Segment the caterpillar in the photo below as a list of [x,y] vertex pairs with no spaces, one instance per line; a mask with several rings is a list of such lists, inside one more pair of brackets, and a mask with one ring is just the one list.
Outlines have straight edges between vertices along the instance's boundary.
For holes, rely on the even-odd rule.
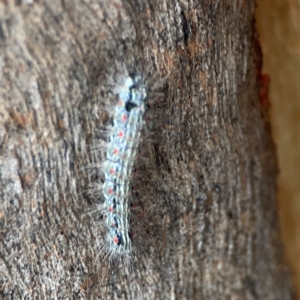
[[129,256],[132,251],[132,232],[130,228],[130,208],[132,201],[130,193],[130,186],[133,164],[136,156],[142,130],[146,108],[147,88],[142,85],[140,76],[127,77],[124,84],[119,91],[118,102],[114,109],[113,116],[113,124],[108,138],[108,142],[106,150],[106,158],[103,169],[104,179],[102,190],[104,201],[104,214],[106,217],[106,248],[108,255],[112,255]]

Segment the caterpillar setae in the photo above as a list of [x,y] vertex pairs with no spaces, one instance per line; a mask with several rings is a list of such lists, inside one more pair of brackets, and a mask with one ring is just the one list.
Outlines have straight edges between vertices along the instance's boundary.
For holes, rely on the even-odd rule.
[[130,192],[130,184],[133,165],[137,152],[144,120],[144,116],[146,109],[146,104],[147,92],[146,87],[142,85],[140,76],[133,76],[126,79],[124,85],[120,88],[118,102],[114,109],[113,116],[113,124],[108,137],[108,143],[106,149],[106,157],[103,169],[104,175],[104,179],[102,191],[104,199],[104,214],[106,217],[105,226],[106,236],[105,247],[108,255],[112,255],[129,256],[132,251],[132,232],[130,228],[130,207],[132,202]]

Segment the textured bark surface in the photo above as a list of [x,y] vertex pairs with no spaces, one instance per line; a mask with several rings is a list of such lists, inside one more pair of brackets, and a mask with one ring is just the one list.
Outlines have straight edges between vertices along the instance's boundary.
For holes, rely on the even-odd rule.
[[[0,77],[1,198],[0,209],[0,289],[2,299],[278,299],[292,299],[289,274],[282,260],[282,251],[278,233],[276,201],[276,166],[274,146],[259,100],[260,51],[257,43],[254,20],[255,1],[92,1],[8,1],[0,3]],[[97,145],[103,137],[102,125],[107,123],[107,113],[103,110],[117,101],[113,91],[120,79],[132,73],[143,76],[153,104],[149,110],[148,138],[140,145],[148,161],[138,164],[138,171],[134,178],[136,190],[132,199],[136,207],[132,209],[133,227],[138,233],[134,238],[135,252],[131,272],[116,262],[110,267],[99,251],[101,221],[89,214],[98,201],[97,195],[87,191],[99,180],[100,173],[88,167],[101,164],[103,157]]]

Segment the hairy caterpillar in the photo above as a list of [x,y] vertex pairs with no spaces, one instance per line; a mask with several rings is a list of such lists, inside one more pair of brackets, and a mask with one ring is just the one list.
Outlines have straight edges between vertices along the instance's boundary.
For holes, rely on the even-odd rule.
[[106,152],[106,159],[103,170],[104,176],[104,181],[102,189],[104,200],[104,214],[106,217],[106,240],[103,245],[108,255],[113,255],[129,256],[132,251],[132,232],[130,228],[130,208],[131,204],[130,185],[132,169],[140,139],[141,132],[144,121],[143,119],[146,108],[147,89],[141,83],[141,79],[138,75],[134,77],[128,77],[119,92],[119,99],[117,104],[114,109],[113,120],[113,125],[110,131]]

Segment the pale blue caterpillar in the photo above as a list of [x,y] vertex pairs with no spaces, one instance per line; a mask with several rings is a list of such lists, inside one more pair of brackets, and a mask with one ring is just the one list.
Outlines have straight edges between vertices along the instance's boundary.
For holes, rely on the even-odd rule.
[[141,77],[128,77],[125,82],[119,93],[119,100],[114,110],[113,122],[113,126],[109,136],[109,140],[106,153],[106,160],[104,166],[104,173],[103,194],[105,201],[104,207],[106,218],[108,251],[110,254],[129,255],[132,251],[132,233],[130,227],[130,205],[131,201],[130,188],[131,176],[133,165],[136,155],[144,120],[144,115],[147,106],[145,101],[147,96],[147,90],[141,83]]

